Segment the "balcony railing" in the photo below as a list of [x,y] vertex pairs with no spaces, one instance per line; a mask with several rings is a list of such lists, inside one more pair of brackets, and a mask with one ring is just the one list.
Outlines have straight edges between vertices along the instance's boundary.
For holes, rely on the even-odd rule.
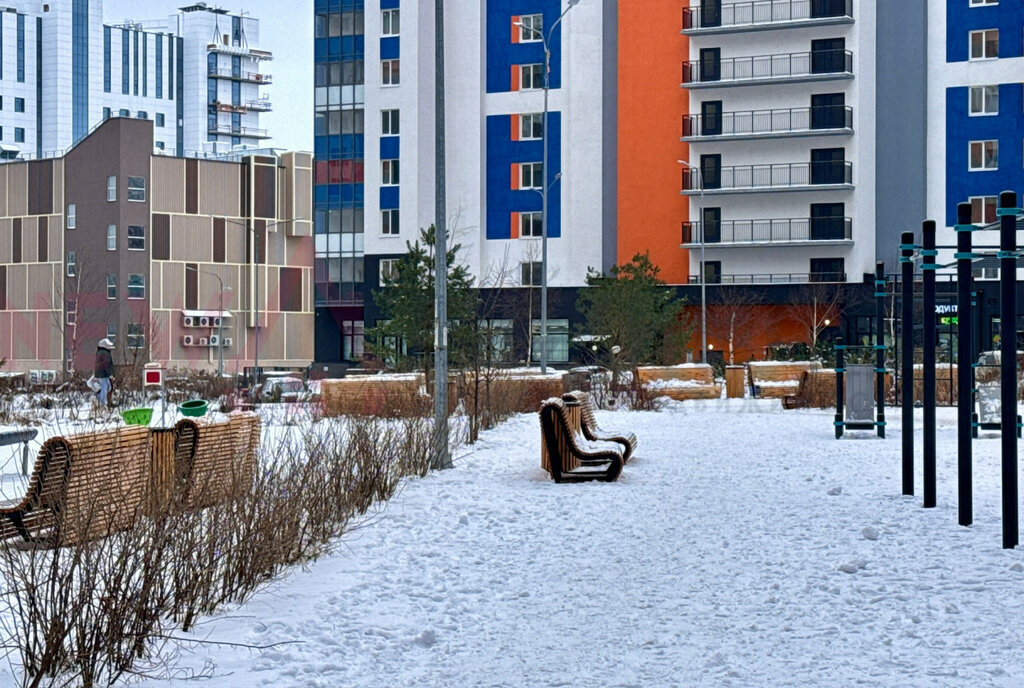
[[796,242],[839,241],[852,239],[852,218],[834,217],[822,217],[820,218],[792,218],[719,221],[713,223],[687,222],[682,223],[682,244],[686,245],[791,243]]
[[836,49],[807,52],[715,59],[682,62],[682,83],[691,87],[700,86],[727,85],[740,82],[761,82],[835,78],[848,78],[853,76],[853,59],[851,51]]
[[[846,282],[846,273],[840,272],[820,272],[818,273],[775,273],[753,274],[709,275],[706,284],[794,284],[817,283],[841,283]],[[701,284],[701,275],[689,275],[689,284]]]
[[220,68],[208,67],[208,76],[216,77],[259,84],[268,84],[272,83],[272,75],[247,71],[236,71],[229,67],[225,68]]
[[795,134],[821,134],[848,131],[852,132],[853,122],[852,106],[822,106],[806,108],[728,112],[717,114],[706,114],[684,115],[682,121],[682,136],[684,140],[696,140],[714,137],[752,137]]
[[208,51],[245,57],[250,57],[261,60],[273,60],[272,53],[268,51],[255,49],[245,46],[231,45],[220,43],[210,43],[208,46]]
[[807,23],[824,23],[853,22],[852,8],[853,0],[757,0],[753,2],[720,3],[716,2],[706,2],[699,6],[683,8],[683,32],[714,32],[718,30],[753,28],[769,29],[776,25],[785,25]]
[[262,129],[250,127],[235,127],[228,125],[219,125],[215,127],[212,126],[208,127],[208,133],[215,135],[236,136],[250,138],[264,139],[269,137],[266,129]]
[[825,162],[768,164],[714,168],[705,168],[703,172],[694,168],[683,168],[682,173],[682,193],[691,195],[701,193],[703,183],[703,192],[728,191],[750,191],[821,186],[852,185],[852,163],[848,161],[823,161]]

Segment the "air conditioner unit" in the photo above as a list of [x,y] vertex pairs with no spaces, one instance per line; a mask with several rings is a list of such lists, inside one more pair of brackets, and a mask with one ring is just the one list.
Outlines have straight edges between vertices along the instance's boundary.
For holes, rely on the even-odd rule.
[[208,346],[209,342],[208,338],[203,337],[198,340],[199,344],[199,346]]
[[227,347],[231,347],[233,344],[233,339],[229,337],[225,337],[223,341],[223,346]]
[[209,338],[209,342],[210,346],[219,346],[220,344],[220,339],[218,335],[211,335]]
[[192,335],[184,335],[182,338],[182,342],[183,346],[194,346],[194,339]]
[[192,316],[185,316],[183,322],[185,327],[194,327],[194,320]]
[[210,318],[208,317],[204,316],[199,318],[199,326],[202,327],[209,327],[210,325]]
[[220,327],[222,324],[222,318],[220,317],[213,317],[211,323],[212,327]]
[[56,370],[46,370],[45,371],[41,371],[42,375],[41,376],[43,383],[52,383],[56,382]]
[[36,370],[30,370],[29,375],[29,380],[30,384],[38,384],[40,381],[40,372],[42,371]]

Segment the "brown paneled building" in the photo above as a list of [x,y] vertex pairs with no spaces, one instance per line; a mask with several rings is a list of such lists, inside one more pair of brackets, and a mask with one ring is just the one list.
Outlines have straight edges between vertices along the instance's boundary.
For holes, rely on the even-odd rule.
[[0,164],[0,359],[7,358],[7,370],[89,370],[98,341],[108,336],[116,343],[115,363],[159,361],[170,367],[215,369],[222,349],[225,372],[240,372],[258,359],[261,368],[306,366],[313,358],[312,154],[242,155],[228,160],[175,157],[154,153],[152,121],[114,117],[101,125],[61,158]]

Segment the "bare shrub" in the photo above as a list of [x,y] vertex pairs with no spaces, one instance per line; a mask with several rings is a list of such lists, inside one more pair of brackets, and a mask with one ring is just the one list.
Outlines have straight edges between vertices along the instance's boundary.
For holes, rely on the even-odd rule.
[[395,419],[369,418],[324,421],[295,427],[275,427],[263,443],[253,474],[239,475],[224,492],[232,498],[215,500],[204,508],[188,506],[198,500],[177,497],[169,504],[150,499],[133,513],[116,521],[124,529],[103,531],[98,538],[53,548],[66,531],[61,521],[51,537],[28,547],[19,540],[0,541],[0,637],[21,686],[108,685],[128,675],[166,676],[171,674],[172,628],[192,629],[201,616],[213,613],[224,604],[244,601],[288,566],[313,560],[327,553],[376,501],[391,498],[404,475],[425,475],[429,463],[431,422],[428,418],[409,416]]

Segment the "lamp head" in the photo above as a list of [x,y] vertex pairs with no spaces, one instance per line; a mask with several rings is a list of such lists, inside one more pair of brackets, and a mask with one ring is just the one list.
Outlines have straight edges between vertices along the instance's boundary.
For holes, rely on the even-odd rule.
[[575,6],[581,1],[579,0],[568,0],[567,4],[570,8]]

